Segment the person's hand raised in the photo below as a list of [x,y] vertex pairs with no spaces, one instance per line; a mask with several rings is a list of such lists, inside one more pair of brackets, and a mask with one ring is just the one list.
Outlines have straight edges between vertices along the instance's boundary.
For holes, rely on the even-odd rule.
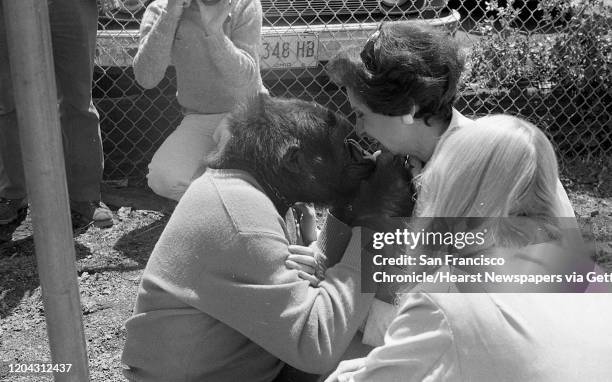
[[166,11],[170,14],[176,17],[180,17],[182,14],[184,9],[190,6],[192,0],[168,0]]
[[231,0],[221,0],[216,2],[201,0],[196,0],[199,7],[202,25],[207,36],[223,33],[223,25],[231,12]]

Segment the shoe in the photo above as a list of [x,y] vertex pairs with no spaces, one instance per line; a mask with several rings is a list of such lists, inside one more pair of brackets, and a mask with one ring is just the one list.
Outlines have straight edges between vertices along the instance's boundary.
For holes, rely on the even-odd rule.
[[112,212],[102,201],[71,201],[70,205],[72,213],[73,225],[87,225],[91,223],[95,226],[101,228],[107,228],[113,226]]
[[12,223],[19,219],[21,215],[25,215],[28,206],[26,198],[14,199],[9,199],[0,197],[0,225],[7,225]]

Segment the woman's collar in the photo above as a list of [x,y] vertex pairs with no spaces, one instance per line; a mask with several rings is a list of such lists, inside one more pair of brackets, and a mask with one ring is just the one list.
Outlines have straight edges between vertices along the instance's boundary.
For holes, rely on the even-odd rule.
[[466,117],[462,114],[456,109],[452,107],[452,115],[447,131],[466,126],[471,124],[475,121]]

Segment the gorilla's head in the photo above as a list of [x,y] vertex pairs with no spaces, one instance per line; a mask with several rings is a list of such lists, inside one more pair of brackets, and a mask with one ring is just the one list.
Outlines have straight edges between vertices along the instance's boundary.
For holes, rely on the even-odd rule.
[[229,118],[228,123],[230,135],[217,152],[208,158],[208,166],[212,168],[234,168],[246,170],[252,174],[264,188],[279,210],[297,201],[330,204],[338,200],[351,199],[358,190],[361,180],[367,178],[374,169],[374,162],[362,159],[345,140],[352,128],[346,119],[319,104],[296,99],[275,98],[265,94],[260,94],[236,108]]

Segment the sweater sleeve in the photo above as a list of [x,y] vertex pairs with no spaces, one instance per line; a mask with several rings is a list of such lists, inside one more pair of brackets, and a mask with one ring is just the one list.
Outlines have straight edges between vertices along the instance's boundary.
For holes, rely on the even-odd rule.
[[358,369],[345,376],[339,376],[338,380],[363,381],[396,381],[454,380],[458,378],[449,378],[449,374],[457,371],[456,364],[456,353],[454,349],[452,333],[448,322],[443,312],[425,293],[415,293],[409,295],[399,314],[392,322],[385,336],[385,344],[375,349],[361,362]]
[[360,231],[355,227],[353,238],[349,244],[350,252],[335,266],[327,270],[325,279],[315,288],[306,281],[299,278],[296,271],[285,268],[284,261],[289,254],[286,239],[275,234],[256,232],[239,233],[230,249],[217,256],[217,260],[207,257],[202,265],[203,273],[198,276],[197,288],[202,291],[221,291],[217,297],[196,290],[195,294],[209,297],[198,300],[196,307],[241,333],[278,358],[296,368],[311,373],[319,374],[331,370],[339,360],[367,313],[374,296],[370,294],[361,293],[361,268]]
[[557,203],[556,207],[557,211],[557,217],[569,217],[574,218],[575,216],[573,208],[570,202],[567,194],[564,188],[559,179],[557,179]]
[[351,227],[341,221],[330,213],[328,213],[325,220],[323,227],[319,235],[315,245],[327,259],[327,265],[332,266],[338,262],[339,262],[346,250],[348,244],[351,239],[352,232]]
[[572,206],[568,196],[562,184],[558,178],[557,181],[557,191],[556,193],[557,197],[555,209],[556,211],[556,216],[561,218],[560,223],[561,228],[570,231],[579,231],[579,226]]
[[171,63],[171,52],[176,31],[179,22],[178,18],[166,12],[165,1],[157,0],[148,6],[143,16],[140,29],[140,37],[139,48],[134,60],[134,72],[137,82],[146,89],[154,88],[163,78],[167,68]]
[[229,86],[242,87],[255,81],[259,75],[259,50],[262,26],[262,9],[259,0],[255,1],[243,1],[239,4],[243,7],[234,9],[232,16],[232,22],[231,39],[223,33],[216,34],[205,37],[214,63]]
[[388,328],[397,315],[398,308],[396,305],[387,303],[375,298],[369,312],[363,328],[363,332],[362,343],[372,346],[381,346],[384,342],[384,336]]

